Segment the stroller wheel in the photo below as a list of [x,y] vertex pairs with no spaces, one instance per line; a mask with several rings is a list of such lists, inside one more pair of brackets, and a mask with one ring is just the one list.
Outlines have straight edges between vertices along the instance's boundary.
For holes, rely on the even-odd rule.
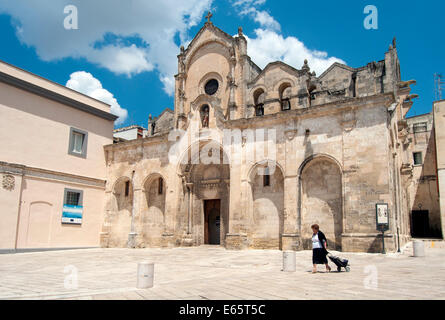
[[346,267],[345,268],[346,272],[350,272],[350,267],[348,266]]
[[341,272],[341,267],[337,267],[337,271],[340,272]]

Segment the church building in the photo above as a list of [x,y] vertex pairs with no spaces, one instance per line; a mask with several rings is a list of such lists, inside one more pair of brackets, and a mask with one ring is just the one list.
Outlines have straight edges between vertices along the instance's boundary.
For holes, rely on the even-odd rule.
[[[178,72],[175,78],[175,110],[167,109],[155,119],[150,117],[147,137],[105,146],[106,169],[105,212],[100,241],[102,247],[162,247],[197,246],[205,244],[220,245],[228,249],[267,249],[298,250],[311,249],[311,225],[317,223],[326,235],[330,249],[359,252],[380,252],[382,248],[382,233],[377,229],[376,208],[388,208],[385,212],[388,228],[384,234],[386,251],[396,251],[411,239],[411,205],[413,201],[410,191],[410,136],[405,116],[412,105],[411,85],[416,81],[402,81],[395,39],[381,60],[356,69],[336,62],[320,75],[312,71],[308,60],[298,70],[282,62],[271,62],[262,70],[247,54],[247,41],[240,27],[236,36],[232,36],[217,28],[209,19],[186,49],[182,46],[178,57]],[[442,216],[436,221],[440,230]]]

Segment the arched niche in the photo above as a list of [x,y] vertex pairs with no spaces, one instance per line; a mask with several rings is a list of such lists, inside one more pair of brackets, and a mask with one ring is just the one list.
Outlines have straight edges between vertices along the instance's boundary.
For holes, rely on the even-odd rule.
[[161,174],[157,173],[153,173],[146,178],[143,184],[143,200],[141,204],[140,228],[142,233],[142,238],[145,245],[150,247],[161,246],[162,236],[165,230],[165,216],[166,200],[167,186],[165,180]]
[[250,235],[251,247],[263,249],[282,249],[282,243],[281,236],[284,230],[284,175],[282,169],[273,161],[266,160],[253,166],[249,173],[248,179],[250,186],[249,215]]
[[337,161],[330,157],[321,155],[309,158],[305,161],[300,169],[300,201],[301,233],[303,249],[312,249],[312,244],[311,240],[312,234],[311,225],[318,224],[327,238],[329,248],[337,250],[341,250],[341,237],[343,230],[343,208],[342,171]]
[[112,188],[112,201],[108,215],[108,223],[110,224],[109,239],[108,245],[111,247],[126,247],[130,230],[134,195],[132,182],[130,178],[124,176],[117,179]]

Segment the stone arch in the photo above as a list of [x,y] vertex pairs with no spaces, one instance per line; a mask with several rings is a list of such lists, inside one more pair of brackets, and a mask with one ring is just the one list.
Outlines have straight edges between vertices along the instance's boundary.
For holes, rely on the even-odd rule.
[[[196,245],[207,243],[208,240],[209,214],[206,210],[207,205],[216,201],[219,203],[219,233],[220,244],[224,246],[225,237],[229,229],[230,168],[227,155],[223,147],[218,141],[211,139],[196,142],[189,146],[181,156],[177,171],[179,176],[183,192],[178,193],[180,206],[179,213],[176,217],[176,221],[177,229],[188,235],[184,238]],[[202,159],[207,154],[212,153],[211,157],[212,161],[207,161],[210,159]]]
[[145,178],[142,186],[143,196],[143,200],[141,204],[140,225],[143,243],[152,247],[160,247],[162,244],[162,235],[165,230],[165,213],[167,188],[166,181],[160,173],[153,173]]
[[[253,165],[248,174],[248,181],[250,185],[249,206],[250,246],[254,248],[267,249],[282,249],[282,235],[284,231],[284,172],[281,167],[275,161],[269,160],[264,160]],[[270,173],[267,186],[265,183],[264,175]]]
[[326,235],[328,242],[328,246],[332,249],[341,250],[341,238],[343,231],[343,191],[342,170],[341,166],[336,159],[328,155],[314,155],[305,160],[300,167],[299,174],[299,190],[300,232],[304,249],[311,249],[311,240],[312,232],[310,226],[315,223],[319,224],[321,229]]
[[[133,185],[130,178],[126,176],[121,176],[123,177],[118,178],[113,185],[112,189],[112,193],[114,198],[114,209],[118,211],[122,211],[126,209],[131,212],[131,208],[133,203]],[[128,191],[127,188],[127,182],[128,184]]]
[[133,207],[134,187],[130,178],[126,176],[122,176],[115,181],[112,188],[112,193],[110,211],[108,215],[108,224],[110,225],[108,246],[113,247],[126,247],[128,239],[128,233],[130,232],[132,211]]
[[291,103],[290,101],[291,97],[291,93],[292,87],[291,83],[286,81],[287,82],[282,82],[278,89],[278,92],[280,101],[281,109],[282,111],[291,109]]
[[274,91],[280,91],[280,88],[284,85],[292,87],[295,87],[296,85],[295,81],[289,78],[282,78],[281,80],[274,85]]
[[[201,44],[196,48],[192,51],[186,60],[186,72],[188,72],[192,64],[200,57],[196,58],[205,47],[208,47],[212,45],[216,45],[220,47],[218,48],[222,48],[225,50],[218,51],[220,50],[215,50],[215,52],[223,56],[227,59],[228,63],[230,60],[230,46],[222,41],[217,40],[213,39],[215,40],[210,40],[205,42]],[[204,54],[206,54],[205,51]]]
[[260,116],[264,115],[264,106],[266,98],[266,92],[261,88],[257,88],[253,93],[253,98],[255,110],[255,114],[256,116]]

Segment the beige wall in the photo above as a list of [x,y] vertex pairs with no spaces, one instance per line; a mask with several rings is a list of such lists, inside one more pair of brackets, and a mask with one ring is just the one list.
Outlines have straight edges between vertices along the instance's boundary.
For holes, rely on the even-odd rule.
[[[17,248],[24,248],[77,247],[99,246],[99,235],[103,218],[104,192],[103,188],[95,187],[82,184],[76,184],[36,177],[24,177],[22,199],[20,210],[20,217]],[[78,225],[62,224],[61,222],[65,188],[74,189],[83,191],[83,214],[82,225]]]
[[[113,142],[113,121],[106,119],[16,87],[0,81],[0,179],[9,179],[14,182],[12,186],[0,185],[0,211],[2,215],[2,222],[0,226],[0,249],[6,250],[28,248],[75,247],[98,246],[104,210],[106,167],[103,146]],[[37,85],[43,90],[51,90],[50,94],[62,95],[67,99],[72,99],[96,109],[106,117],[110,106],[12,66],[0,62],[0,72],[5,73],[19,81],[27,81],[27,86]],[[70,225],[61,223],[65,187],[83,191],[83,220],[81,225]],[[68,154],[71,128],[79,129],[88,133],[86,159]]]
[[[103,146],[112,142],[113,122],[95,116],[90,114],[35,95],[0,82],[0,143],[2,150],[0,161],[25,165],[40,168],[102,179],[106,177]],[[86,159],[79,158],[68,154],[70,126],[88,132],[88,146]]]

